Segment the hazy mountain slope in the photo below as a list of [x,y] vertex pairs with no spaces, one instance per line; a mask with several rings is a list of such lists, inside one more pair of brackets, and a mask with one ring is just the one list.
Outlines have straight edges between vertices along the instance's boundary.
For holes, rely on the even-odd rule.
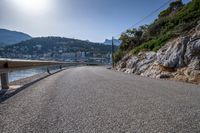
[[22,41],[24,41],[30,39],[32,39],[30,38],[32,37],[27,34],[21,32],[6,30],[8,29],[0,29],[0,46],[4,46],[18,43]]
[[47,54],[49,54],[49,56],[54,57],[64,54],[68,53],[85,52],[89,52],[96,55],[97,56],[102,57],[100,56],[105,55],[111,52],[111,46],[109,45],[102,44],[85,41],[74,39],[65,38],[57,37],[42,37],[40,38],[35,38],[25,41],[19,43],[14,45],[8,46],[7,46],[1,50],[0,51],[0,55],[1,57],[14,58],[20,58],[20,56],[25,55],[33,55],[38,57],[42,57]]

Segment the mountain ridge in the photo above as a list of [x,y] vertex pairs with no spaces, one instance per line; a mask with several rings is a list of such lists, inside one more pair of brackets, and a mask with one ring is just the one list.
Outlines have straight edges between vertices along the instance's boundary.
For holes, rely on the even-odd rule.
[[25,33],[17,31],[13,31],[6,29],[0,28],[0,46],[6,46],[18,43],[22,41],[24,41],[28,40],[32,38],[31,36]]
[[60,60],[61,59],[75,58],[77,55],[74,54],[81,54],[79,53],[86,54],[85,56],[96,57],[103,57],[110,58],[111,49],[111,45],[106,45],[102,43],[96,43],[75,39],[60,37],[36,37],[38,38],[33,38],[29,40],[18,43],[13,45],[7,46],[1,49],[0,50],[0,57],[7,58],[20,58],[25,59],[23,58],[36,59],[52,59],[52,60],[56,59]]

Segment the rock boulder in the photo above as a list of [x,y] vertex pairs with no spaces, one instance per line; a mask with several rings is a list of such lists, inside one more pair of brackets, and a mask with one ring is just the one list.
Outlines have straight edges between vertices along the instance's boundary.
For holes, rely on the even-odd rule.
[[174,40],[169,42],[157,52],[157,62],[161,65],[165,67],[173,68],[177,68],[184,67],[185,65],[184,59],[184,55],[186,50],[187,44],[189,42],[189,38],[187,37],[180,37]]

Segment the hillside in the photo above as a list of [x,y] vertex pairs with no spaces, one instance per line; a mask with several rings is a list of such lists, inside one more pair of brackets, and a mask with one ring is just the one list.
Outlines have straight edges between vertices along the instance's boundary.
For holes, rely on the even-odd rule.
[[191,82],[200,82],[200,20],[200,0],[193,0],[185,5],[180,0],[175,2],[170,3],[170,6],[165,10],[161,12],[156,20],[152,24],[140,26],[138,29],[129,29],[122,34],[120,38],[122,42],[119,49],[115,54],[115,61],[117,64],[116,66],[117,70],[123,71],[129,73],[133,73],[138,75],[156,78],[167,78],[186,81]]
[[31,39],[31,38],[32,37],[27,34],[21,32],[6,30],[8,29],[0,29],[0,46],[5,46],[15,44],[20,42],[23,41]]
[[42,37],[40,38],[35,38],[25,41],[19,43],[14,45],[8,46],[0,50],[0,56],[6,58],[30,58],[39,59],[43,58],[50,59],[48,58],[54,59],[58,59],[75,58],[76,54],[82,52],[86,53],[86,55],[91,56],[97,57],[108,56],[108,55],[111,51],[111,46],[98,43],[93,43],[88,41],[84,41],[73,39],[57,37]]

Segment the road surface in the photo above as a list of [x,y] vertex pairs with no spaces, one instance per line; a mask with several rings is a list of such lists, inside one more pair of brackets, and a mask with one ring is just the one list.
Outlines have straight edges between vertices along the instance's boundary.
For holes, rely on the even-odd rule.
[[187,132],[200,132],[200,86],[172,81],[158,80],[136,76],[126,74],[109,70],[103,67],[91,67],[80,67],[68,69],[44,79],[28,87],[15,95],[0,103],[0,133],[27,133],[31,132],[36,133],[60,133],[64,132],[69,133],[130,133],[149,133],[153,132],[172,133],[178,132],[182,133]]

